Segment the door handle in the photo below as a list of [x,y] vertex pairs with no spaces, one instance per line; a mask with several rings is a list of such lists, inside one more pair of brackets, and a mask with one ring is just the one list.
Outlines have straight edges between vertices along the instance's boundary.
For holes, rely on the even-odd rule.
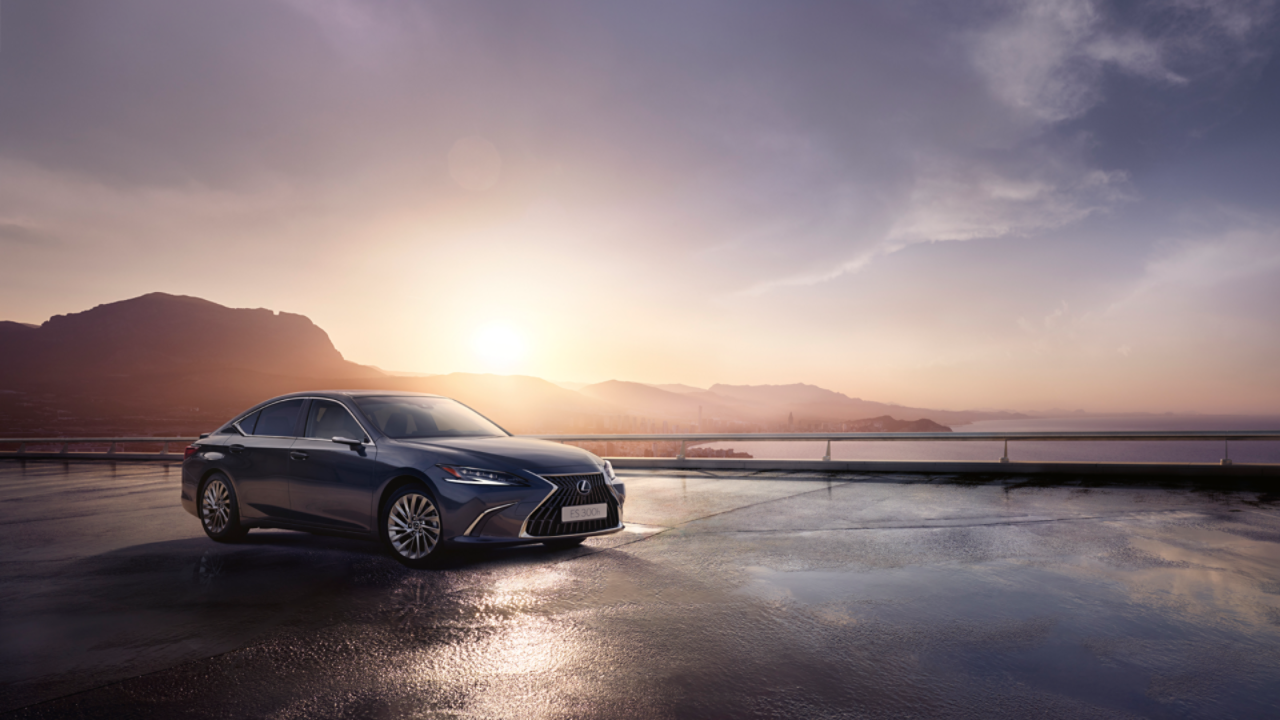
[[300,451],[291,451],[290,457],[295,460],[305,460],[309,457],[308,453]]
[[234,454],[238,454],[242,452],[246,449],[244,445],[238,444],[233,444],[228,447],[230,452]]

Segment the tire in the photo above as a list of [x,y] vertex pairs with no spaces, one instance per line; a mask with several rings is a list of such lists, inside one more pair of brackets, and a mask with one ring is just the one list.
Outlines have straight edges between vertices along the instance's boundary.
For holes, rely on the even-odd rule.
[[400,488],[387,499],[380,513],[381,535],[385,545],[393,557],[406,566],[414,568],[428,568],[443,555],[441,529],[441,518],[438,507],[430,491],[424,485],[414,484]]
[[564,550],[574,548],[579,546],[584,542],[585,538],[574,538],[553,540],[543,541],[543,545],[552,550]]
[[237,497],[233,486],[227,477],[221,473],[214,473],[201,486],[198,503],[198,509],[201,525],[208,537],[218,542],[236,542],[244,538],[249,529],[240,523]]

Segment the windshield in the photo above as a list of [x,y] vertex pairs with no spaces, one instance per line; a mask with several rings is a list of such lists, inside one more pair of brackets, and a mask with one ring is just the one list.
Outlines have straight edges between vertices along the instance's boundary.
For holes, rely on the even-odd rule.
[[473,436],[488,437],[508,435],[502,429],[474,411],[451,399],[434,397],[389,396],[385,397],[362,397],[354,398],[356,404],[365,416],[386,436],[397,439]]

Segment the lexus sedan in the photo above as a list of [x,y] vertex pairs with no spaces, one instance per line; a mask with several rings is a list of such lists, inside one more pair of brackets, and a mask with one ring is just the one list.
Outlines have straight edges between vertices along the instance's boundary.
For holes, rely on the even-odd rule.
[[353,535],[382,541],[396,559],[412,567],[425,567],[447,547],[516,545],[539,542],[552,547],[572,547],[588,537],[621,531],[625,491],[608,462],[582,449],[540,440],[516,437],[459,402],[441,396],[379,391],[326,391],[282,395],[251,408],[187,448],[183,464],[181,498],[184,508],[199,519],[208,537],[228,543],[243,538],[250,528],[276,528]]

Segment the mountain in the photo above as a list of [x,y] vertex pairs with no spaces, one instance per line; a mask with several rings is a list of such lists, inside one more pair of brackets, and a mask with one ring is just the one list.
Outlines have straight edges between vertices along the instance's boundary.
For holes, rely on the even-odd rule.
[[345,360],[324,331],[305,316],[262,309],[232,309],[199,298],[155,293],[53,318],[39,326],[0,320],[0,436],[54,436],[187,435],[209,430],[255,402],[283,393],[338,388],[435,393],[459,399],[515,433],[616,433],[660,431],[664,424],[672,431],[741,432],[786,430],[793,415],[795,430],[838,430],[851,418],[878,418],[889,415],[908,421],[930,420],[953,425],[993,417],[1024,417],[1011,414],[916,409],[866,401],[810,385],[754,386],[716,385],[709,390],[674,384],[657,386],[616,380],[579,387],[553,383],[534,377],[454,373],[443,375],[390,374]]
[[395,383],[381,378],[375,386],[436,394],[453,398],[479,411],[510,431],[534,434],[549,434],[567,432],[603,432],[601,418],[622,414],[623,410],[608,403],[559,386],[537,377],[458,373],[420,378],[394,378]]
[[337,378],[380,377],[378,370],[346,361],[336,349],[325,332],[304,316],[264,309],[232,309],[199,298],[155,293],[99,306],[83,312],[56,316],[33,330],[8,321],[0,330],[6,349],[0,356],[0,373],[9,378],[45,378],[63,376],[131,376],[228,369],[289,376]]
[[851,418],[867,418],[890,415],[904,420],[917,420],[926,418],[949,425],[964,424],[979,420],[1023,418],[1028,416],[1016,413],[965,410],[953,411],[907,407],[852,398],[840,393],[805,384],[747,386],[716,384],[709,391],[713,397],[728,399],[742,412],[763,421],[784,422],[789,415],[799,421],[825,423],[839,423]]
[[706,419],[738,419],[741,413],[715,399],[694,396],[705,392],[687,393],[672,392],[641,383],[612,380],[580,388],[580,393],[624,409],[627,415],[643,417],[659,421],[668,420],[688,424],[696,424],[700,417]]
[[17,348],[30,341],[34,336],[37,327],[28,324],[9,321],[0,321],[0,347],[4,347],[4,352],[0,353],[0,363],[4,363],[4,358],[10,354],[12,348]]
[[682,384],[647,384],[651,387],[670,392],[683,394],[688,393],[694,393],[705,392],[704,389]]
[[38,327],[0,321],[0,436],[24,435],[187,434],[209,430],[255,402],[283,393],[337,388],[424,392],[449,396],[473,407],[515,433],[604,432],[606,417],[622,415],[625,410],[537,378],[459,373],[427,376],[393,375],[345,360],[324,331],[304,316],[262,309],[233,309],[198,298],[155,293],[53,318]]
[[951,428],[927,419],[908,421],[896,419],[891,416],[878,417],[853,421],[841,424],[850,432],[865,432],[869,433],[886,432],[952,432]]

